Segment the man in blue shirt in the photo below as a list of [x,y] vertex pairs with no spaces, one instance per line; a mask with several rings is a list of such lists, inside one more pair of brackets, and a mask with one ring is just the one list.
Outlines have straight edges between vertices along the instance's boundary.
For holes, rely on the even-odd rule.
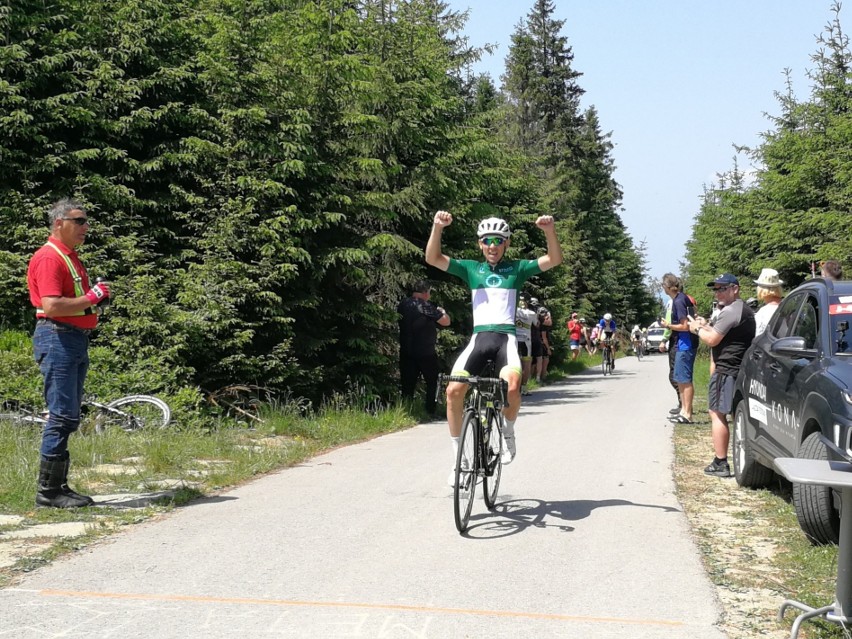
[[663,286],[665,291],[672,299],[671,317],[669,321],[662,320],[662,326],[673,330],[672,348],[676,348],[672,378],[677,385],[681,403],[681,412],[669,418],[674,423],[693,424],[693,401],[694,395],[693,372],[698,345],[698,340],[689,330],[689,318],[695,316],[695,309],[689,297],[676,285],[667,285],[667,283],[677,279],[673,274],[667,273],[663,279]]

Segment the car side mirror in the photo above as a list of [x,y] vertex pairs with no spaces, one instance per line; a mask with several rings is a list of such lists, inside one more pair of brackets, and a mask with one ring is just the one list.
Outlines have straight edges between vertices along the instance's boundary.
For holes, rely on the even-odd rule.
[[807,349],[805,339],[797,336],[781,338],[774,342],[770,348],[770,351],[775,354],[796,359],[802,358],[809,359],[814,359],[818,356],[816,349]]

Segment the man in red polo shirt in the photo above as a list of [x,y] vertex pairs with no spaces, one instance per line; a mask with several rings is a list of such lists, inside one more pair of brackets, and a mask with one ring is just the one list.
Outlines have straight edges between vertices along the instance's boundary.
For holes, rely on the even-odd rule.
[[69,436],[79,427],[84,383],[89,363],[88,353],[89,335],[98,323],[98,304],[106,302],[110,295],[108,283],[99,283],[90,288],[88,276],[74,249],[84,242],[89,226],[88,218],[81,204],[66,198],[55,203],[49,211],[50,233],[47,243],[34,254],[29,264],[27,278],[31,303],[36,309],[37,322],[33,338],[34,355],[44,379],[44,396],[50,414],[43,433],[36,506],[67,508],[88,506],[94,503],[90,497],[78,494],[68,486],[67,480],[70,463],[68,448]]

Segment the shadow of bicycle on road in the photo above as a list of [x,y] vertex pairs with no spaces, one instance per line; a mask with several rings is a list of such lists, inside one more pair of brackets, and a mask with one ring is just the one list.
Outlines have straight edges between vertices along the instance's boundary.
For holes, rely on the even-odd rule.
[[475,539],[497,539],[520,533],[532,528],[555,528],[563,532],[572,532],[576,528],[568,522],[574,522],[587,518],[595,509],[622,506],[659,509],[668,512],[682,512],[678,508],[653,504],[644,504],[621,499],[590,500],[547,501],[536,499],[514,499],[497,503],[492,511],[471,515],[471,524],[463,536]]

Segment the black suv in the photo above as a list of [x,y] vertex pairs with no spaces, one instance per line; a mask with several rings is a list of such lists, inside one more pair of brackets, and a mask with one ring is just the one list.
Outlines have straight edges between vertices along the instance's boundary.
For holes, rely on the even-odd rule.
[[[781,457],[795,457],[811,459],[829,459],[829,453],[820,439],[821,433],[848,454],[852,454],[852,346],[846,336],[852,320],[852,281],[833,281],[816,278],[807,281],[790,293],[781,303],[764,333],[757,337],[746,353],[738,376],[734,400],[733,455],[735,477],[740,486],[761,487],[773,480],[773,459]],[[839,494],[827,487],[793,484],[793,501],[801,528],[812,542],[818,544],[837,543],[839,535]]]

